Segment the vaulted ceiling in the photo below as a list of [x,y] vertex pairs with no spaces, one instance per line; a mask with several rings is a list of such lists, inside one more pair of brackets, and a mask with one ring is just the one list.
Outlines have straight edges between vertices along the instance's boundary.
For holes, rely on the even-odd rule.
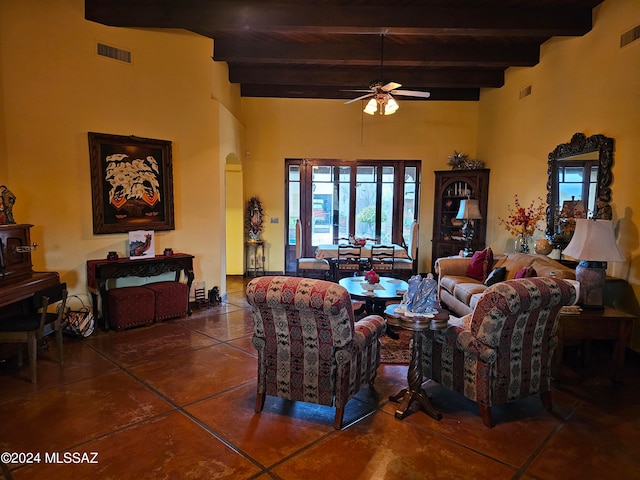
[[293,0],[85,0],[85,19],[118,27],[181,28],[212,38],[214,42],[213,60],[229,64],[229,82],[240,84],[242,97],[351,99],[362,94],[352,90],[366,89],[376,81],[392,81],[402,84],[403,89],[432,92],[430,98],[422,101],[453,100],[478,101],[480,88],[499,88],[504,84],[504,72],[509,66],[530,67],[538,63],[541,44],[553,36],[582,36],[592,28],[592,10],[601,0]]

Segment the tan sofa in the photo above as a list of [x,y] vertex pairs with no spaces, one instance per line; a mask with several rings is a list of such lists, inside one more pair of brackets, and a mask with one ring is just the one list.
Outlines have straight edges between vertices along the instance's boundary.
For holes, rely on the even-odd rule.
[[[437,259],[435,263],[435,272],[438,277],[438,298],[443,305],[458,316],[463,316],[472,312],[479,298],[487,287],[480,281],[467,276],[467,270],[472,259],[456,256]],[[499,267],[506,267],[506,280],[513,279],[520,269],[526,267],[534,267],[537,276],[554,276],[565,279],[575,279],[575,271],[543,255],[514,253],[494,255],[493,263],[489,271]]]

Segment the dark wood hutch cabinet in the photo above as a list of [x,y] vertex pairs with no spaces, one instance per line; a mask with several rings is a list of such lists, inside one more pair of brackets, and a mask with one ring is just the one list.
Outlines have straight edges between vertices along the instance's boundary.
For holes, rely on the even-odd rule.
[[465,245],[462,237],[462,221],[455,219],[462,199],[469,198],[478,200],[482,219],[474,221],[474,233],[472,245],[474,251],[483,249],[485,245],[488,196],[489,169],[475,169],[473,170],[461,170],[435,171],[433,238],[432,236],[432,267],[437,258],[456,255],[463,249]]

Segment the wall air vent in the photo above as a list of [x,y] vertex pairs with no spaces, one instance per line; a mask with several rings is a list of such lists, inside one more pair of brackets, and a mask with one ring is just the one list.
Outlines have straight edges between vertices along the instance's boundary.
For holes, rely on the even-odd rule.
[[519,99],[522,99],[532,94],[532,86],[530,85],[520,90],[519,95]]
[[131,64],[132,62],[132,53],[128,51],[115,47],[100,43],[97,43],[97,55],[109,58],[126,63]]
[[640,25],[639,25],[622,34],[620,40],[620,46],[621,48],[639,39],[640,39]]

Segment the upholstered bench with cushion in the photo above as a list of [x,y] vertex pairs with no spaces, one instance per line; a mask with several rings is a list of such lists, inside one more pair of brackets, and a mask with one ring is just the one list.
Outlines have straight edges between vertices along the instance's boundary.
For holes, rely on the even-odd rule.
[[164,281],[162,282],[149,283],[142,287],[153,291],[155,298],[155,309],[154,318],[156,322],[178,317],[186,316],[188,311],[188,299],[189,293],[187,284],[173,281]]
[[155,314],[156,296],[153,290],[142,286],[131,286],[112,289],[107,291],[108,313],[108,318],[110,326],[119,331],[128,328],[144,325],[148,325],[154,322]]

